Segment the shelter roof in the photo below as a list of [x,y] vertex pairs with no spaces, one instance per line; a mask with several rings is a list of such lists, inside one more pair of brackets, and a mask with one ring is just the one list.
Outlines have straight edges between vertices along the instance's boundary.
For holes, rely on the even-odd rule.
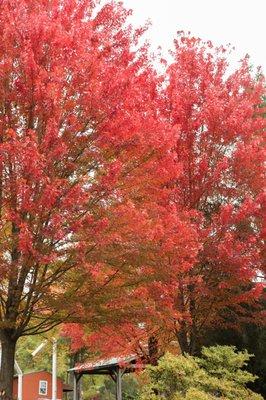
[[104,358],[86,362],[78,364],[73,368],[68,371],[71,372],[86,374],[109,374],[113,370],[119,367],[124,367],[132,370],[132,366],[136,363],[139,358],[137,355],[129,355],[127,356],[121,356],[108,358]]

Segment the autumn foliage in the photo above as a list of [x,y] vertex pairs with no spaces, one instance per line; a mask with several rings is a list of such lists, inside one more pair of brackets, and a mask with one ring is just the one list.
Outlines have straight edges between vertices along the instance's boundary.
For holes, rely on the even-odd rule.
[[[156,231],[150,219],[161,212],[157,203],[149,209],[148,205],[161,196],[165,183],[177,177],[171,152],[174,134],[170,128],[165,129],[163,119],[158,116],[156,105],[160,83],[150,63],[145,46],[134,52],[142,29],[135,31],[124,23],[129,13],[119,4],[110,3],[100,8],[92,1],[13,1],[1,1],[0,11],[1,59],[0,67],[1,129],[0,158],[1,168],[0,185],[1,227],[0,250],[0,336],[2,344],[1,388],[11,393],[15,344],[19,336],[44,332],[66,320],[84,321],[99,314],[106,300],[110,301],[110,292],[105,290],[109,283],[129,271],[136,265],[142,246],[150,247]],[[85,299],[84,303],[79,306],[78,299]]]
[[177,335],[183,350],[191,352],[195,351],[205,328],[223,324],[236,327],[239,322],[250,318],[262,322],[262,316],[250,307],[248,316],[247,304],[254,305],[260,296],[262,287],[257,278],[265,266],[263,262],[263,229],[262,225],[265,220],[265,164],[265,149],[264,144],[265,121],[260,107],[265,83],[262,76],[253,77],[249,68],[248,59],[244,59],[235,72],[229,73],[225,49],[214,49],[211,43],[204,44],[198,39],[181,37],[175,42],[174,63],[168,68],[169,82],[165,92],[165,115],[172,125],[179,127],[180,133],[175,149],[177,159],[183,166],[184,173],[176,183],[174,202],[187,210],[197,212],[199,217],[198,230],[200,249],[196,262],[188,274],[179,277],[178,288],[177,305],[189,313],[189,320],[180,322],[181,331]]
[[[141,272],[145,277],[139,285],[128,292],[118,305],[114,305],[109,322],[97,332],[90,335],[86,330],[76,343],[98,348],[109,354],[113,351],[128,352],[129,347],[152,362],[154,357],[159,357],[172,342],[177,340],[181,351],[193,354],[199,350],[206,330],[219,326],[240,329],[242,323],[265,324],[265,315],[260,306],[263,285],[260,279],[265,272],[263,247],[265,234],[265,148],[264,143],[265,121],[261,105],[265,83],[261,74],[254,77],[250,71],[247,58],[243,59],[236,71],[230,72],[227,57],[227,51],[223,48],[215,49],[211,44],[180,33],[175,43],[175,49],[172,54],[174,60],[168,67],[160,93],[159,109],[165,125],[176,132],[175,142],[171,150],[179,175],[167,184],[168,191],[164,203],[166,214],[160,216],[164,222],[163,229],[165,233],[156,243],[158,252],[148,268],[142,267]],[[122,318],[117,318],[123,309]],[[148,346],[153,341],[154,347]]]
[[262,76],[253,78],[245,59],[236,72],[229,74],[225,53],[195,38],[178,35],[172,61],[162,76],[153,68],[147,45],[139,46],[139,39],[144,29],[134,30],[127,22],[128,12],[116,1],[101,6],[92,0],[36,1],[2,0],[0,7],[0,105],[0,278],[0,338],[3,350],[0,380],[0,389],[11,391],[15,345],[20,336],[45,332],[62,322],[72,323],[65,328],[77,341],[76,346],[100,343],[102,352],[112,350],[126,351],[139,348],[154,360],[176,338],[182,350],[193,353],[199,344],[205,328],[216,324],[231,325],[252,318],[259,322],[263,320],[256,303],[262,292],[255,276],[262,271],[263,213],[265,209],[264,181],[263,108],[259,107],[265,89]]

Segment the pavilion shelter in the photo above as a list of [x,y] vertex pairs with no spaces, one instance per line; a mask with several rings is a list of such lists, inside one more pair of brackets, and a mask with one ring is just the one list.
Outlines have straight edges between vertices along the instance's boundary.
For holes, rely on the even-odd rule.
[[80,400],[79,398],[78,383],[84,375],[108,375],[113,379],[116,384],[116,400],[122,400],[122,376],[126,373],[134,372],[137,368],[141,368],[141,366],[138,362],[139,358],[135,355],[131,355],[126,357],[114,357],[107,359],[100,359],[96,361],[79,364],[67,372],[73,373],[74,380],[73,391],[73,400]]

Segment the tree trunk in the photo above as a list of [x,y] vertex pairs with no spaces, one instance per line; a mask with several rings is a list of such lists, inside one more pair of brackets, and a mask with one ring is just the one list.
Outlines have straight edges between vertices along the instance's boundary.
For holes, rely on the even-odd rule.
[[156,337],[155,336],[151,336],[148,340],[148,351],[149,363],[154,366],[155,366],[158,364],[159,354],[158,341]]
[[14,372],[15,352],[16,344],[17,340],[12,338],[12,332],[8,331],[0,332],[1,348],[2,348],[1,355],[0,383],[0,400],[4,399],[8,400],[13,398],[13,378]]
[[180,349],[183,355],[184,354],[188,354],[189,352],[189,346],[187,329],[185,323],[181,323],[178,331],[176,334]]

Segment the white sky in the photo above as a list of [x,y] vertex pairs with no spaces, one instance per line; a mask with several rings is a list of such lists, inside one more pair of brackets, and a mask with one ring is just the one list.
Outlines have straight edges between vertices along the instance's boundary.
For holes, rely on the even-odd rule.
[[236,49],[236,55],[239,59],[248,53],[254,66],[262,65],[264,73],[266,72],[266,0],[124,0],[123,2],[126,7],[134,10],[133,24],[139,25],[144,23],[147,19],[151,20],[153,24],[147,35],[155,48],[160,45],[164,48],[168,48],[172,46],[172,41],[175,36],[175,32],[180,30],[189,31],[195,36],[200,37],[206,40],[210,40],[217,45],[224,45],[231,43]]

